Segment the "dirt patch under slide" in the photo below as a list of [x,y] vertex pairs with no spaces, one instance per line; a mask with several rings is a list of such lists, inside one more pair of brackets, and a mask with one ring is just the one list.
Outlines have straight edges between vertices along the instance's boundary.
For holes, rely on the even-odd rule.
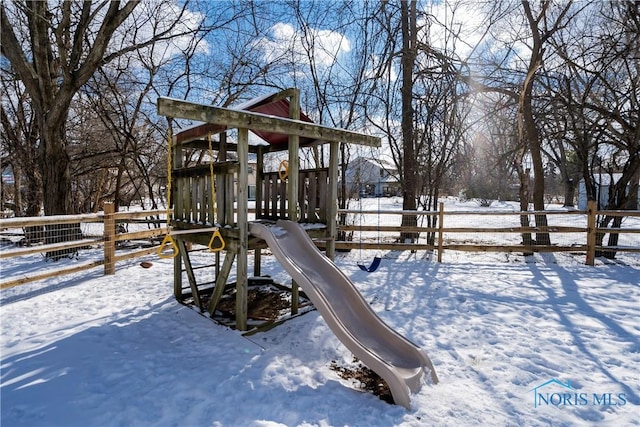
[[354,357],[353,363],[358,365],[350,367],[339,366],[336,361],[332,361],[329,368],[336,372],[341,378],[354,381],[354,385],[360,390],[372,393],[387,403],[394,404],[393,398],[387,383],[375,372],[361,363],[358,359]]
[[[266,285],[257,287],[249,287],[247,295],[247,316],[249,319],[262,321],[277,320],[290,309],[290,293],[275,288],[271,286]],[[235,319],[235,292],[224,296],[220,301],[216,309],[223,316],[231,319]]]
[[[313,310],[313,305],[301,289],[298,295],[298,313],[292,316],[291,309],[292,292],[290,288],[274,282],[271,278],[266,276],[249,278],[247,293],[247,317],[248,331],[244,334],[251,334],[270,329],[291,318]],[[226,285],[224,294],[218,303],[214,315],[210,317],[218,323],[235,328],[236,310],[236,283],[230,283]],[[202,294],[201,298],[206,306],[211,296],[211,292]]]

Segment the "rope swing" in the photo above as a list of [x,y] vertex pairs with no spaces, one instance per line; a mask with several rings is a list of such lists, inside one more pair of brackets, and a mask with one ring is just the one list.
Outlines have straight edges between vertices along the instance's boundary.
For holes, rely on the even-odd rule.
[[[225,247],[225,242],[219,231],[219,227],[213,227],[183,230],[172,230],[171,225],[171,196],[172,174],[172,145],[173,139],[171,129],[169,128],[167,134],[168,147],[167,164],[167,233],[157,251],[159,257],[165,259],[175,258],[178,254],[179,250],[173,236],[187,234],[193,234],[207,232],[213,232],[208,244],[209,252],[217,252],[222,251]],[[215,178],[213,162],[213,151],[211,134],[209,136],[210,173],[211,187],[211,199],[213,216],[212,220],[215,220],[217,206]]]
[[[377,270],[381,263],[382,259],[380,255],[380,250],[374,258],[372,262],[369,266],[365,265],[362,260],[362,220],[363,216],[362,201],[362,195],[360,195],[360,256],[360,260],[357,264],[359,268],[363,271],[368,272],[373,272]],[[378,197],[377,225],[378,233],[377,242],[379,246],[380,243],[380,197]]]
[[166,259],[174,258],[178,255],[179,251],[178,247],[171,235],[171,190],[172,178],[171,180],[172,166],[171,162],[172,154],[172,143],[173,139],[171,125],[169,125],[167,132],[168,153],[167,156],[167,184],[166,188],[167,198],[167,204],[166,223],[167,233],[157,250],[157,254],[159,258]]
[[[209,145],[210,165],[210,171],[212,206],[213,218],[211,218],[212,224],[215,220],[217,209],[216,184],[214,171],[213,158],[213,154],[212,139],[211,134],[209,134],[208,141]],[[216,227],[213,232],[210,240],[208,246],[210,252],[218,252],[223,250],[225,246],[225,242],[220,233],[218,227]]]

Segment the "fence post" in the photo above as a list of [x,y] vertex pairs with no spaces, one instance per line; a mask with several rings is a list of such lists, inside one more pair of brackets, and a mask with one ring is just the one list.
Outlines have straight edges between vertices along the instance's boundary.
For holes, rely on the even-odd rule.
[[587,206],[587,247],[586,260],[585,264],[592,266],[595,264],[596,229],[596,221],[597,203],[593,200],[589,200]]
[[444,203],[440,201],[439,208],[438,233],[438,257],[437,259],[440,264],[442,262],[443,246],[443,233],[444,207]]
[[115,218],[114,214],[115,210],[115,206],[112,202],[104,203],[104,275],[111,275],[115,274],[115,229],[116,231],[115,222]]

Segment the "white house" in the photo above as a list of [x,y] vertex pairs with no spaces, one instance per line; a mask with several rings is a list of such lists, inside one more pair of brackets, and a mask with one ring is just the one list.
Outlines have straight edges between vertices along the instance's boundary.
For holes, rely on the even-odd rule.
[[[598,209],[602,209],[605,208],[608,200],[611,185],[617,182],[623,174],[617,173],[610,174],[602,173],[594,175],[594,177],[596,184],[596,199],[598,203]],[[587,210],[587,193],[584,179],[581,179],[579,183],[578,192],[578,209],[583,210]],[[640,210],[640,187],[638,193],[638,206],[635,208]],[[627,189],[628,192],[630,185]]]
[[359,157],[348,163],[344,177],[348,191],[351,197],[358,195],[365,197],[370,197],[393,196],[400,194],[400,185],[397,168],[393,162],[387,159],[382,158],[376,159]]

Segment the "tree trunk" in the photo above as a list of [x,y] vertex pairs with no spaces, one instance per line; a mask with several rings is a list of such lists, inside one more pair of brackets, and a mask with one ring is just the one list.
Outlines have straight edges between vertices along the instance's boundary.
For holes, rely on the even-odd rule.
[[118,213],[123,200],[122,195],[122,187],[123,175],[125,167],[125,159],[123,156],[120,160],[117,170],[114,197],[114,211]]
[[[401,126],[403,143],[403,172],[402,176],[403,198],[403,210],[416,210],[417,186],[417,175],[415,145],[413,127],[414,114],[413,105],[413,69],[416,59],[417,26],[416,21],[416,0],[401,1],[401,19],[403,51],[401,60],[402,74],[401,100],[402,106]],[[402,227],[417,227],[417,215],[402,215]],[[414,242],[417,238],[417,234],[410,232],[402,232],[400,236],[400,242]]]
[[[640,156],[637,155],[629,161],[629,167],[624,170],[622,175],[617,182],[610,187],[609,199],[607,204],[609,209],[614,208],[626,210],[637,210],[638,191],[640,175]],[[619,233],[609,233],[607,246],[614,247],[618,245],[619,237]],[[615,216],[611,221],[611,228],[620,229],[624,216]],[[609,259],[614,259],[617,253],[616,249],[604,250],[602,256]]]
[[[529,184],[529,169],[524,169],[522,165],[522,153],[519,158],[516,159],[515,164],[515,168],[517,172],[520,184],[519,187],[519,195],[520,209],[523,213],[520,217],[520,223],[521,227],[530,227],[529,215],[527,213],[529,206],[529,199],[530,195]],[[533,245],[533,240],[531,232],[524,232],[521,234],[522,240],[522,245],[530,247]],[[523,253],[524,256],[528,256],[533,255],[533,252],[528,251]]]
[[[545,42],[557,31],[563,27],[562,22],[570,7],[570,3],[562,6],[560,12],[553,22],[549,22],[549,8],[553,3],[548,1],[540,2],[538,15],[534,18],[529,1],[521,0],[531,32],[532,37],[531,56],[520,96],[518,115],[519,134],[521,141],[530,151],[534,176],[532,199],[535,210],[539,211],[544,210],[544,167],[542,159],[541,139],[534,119],[532,99],[533,88],[536,72],[542,66]],[[550,245],[550,235],[546,229],[548,224],[546,215],[535,215],[536,226],[543,231],[536,234],[536,243],[542,245]]]
[[43,173],[43,185],[44,191],[43,198],[45,211],[45,215],[62,215],[71,213],[70,204],[70,159],[65,147],[65,120],[61,120],[56,123],[43,123],[41,127],[42,131],[41,137],[43,141],[40,160]]
[[[528,74],[523,85],[523,89],[519,101],[519,109],[520,137],[522,146],[528,147],[531,156],[534,178],[532,196],[533,208],[537,211],[541,211],[545,209],[544,200],[544,168],[543,164],[540,137],[538,130],[536,126],[533,112],[532,99],[533,83],[536,70],[540,67],[542,59],[539,48],[532,53]],[[536,243],[542,245],[550,245],[550,236],[548,232],[543,231],[536,234]],[[540,229],[545,230],[548,224],[546,215],[535,215],[536,226]]]
[[575,206],[574,202],[576,186],[574,179],[569,178],[569,179],[564,180],[563,185],[564,183],[564,207],[573,207]]
[[[614,247],[618,245],[620,233],[610,232],[607,246]],[[616,216],[612,222],[611,229],[619,229],[621,226],[623,218],[622,216]],[[616,255],[617,251],[613,249],[603,250],[603,256],[608,259],[614,259]]]
[[[70,198],[71,181],[70,176],[70,160],[65,145],[65,119],[52,124],[45,121],[40,127],[43,131],[40,136],[43,140],[40,160],[43,173],[43,196],[45,211],[45,215],[63,215],[71,213]],[[77,239],[81,236],[80,224],[55,224],[46,226],[45,243],[50,244],[60,243]],[[51,251],[46,253],[46,258],[55,260],[78,253],[76,248]]]
[[[29,217],[40,216],[43,203],[43,190],[41,174],[39,170],[34,170],[28,177],[26,181],[25,204],[26,205],[25,216]],[[25,227],[25,244],[28,245],[44,242],[44,226],[31,226],[29,227]]]
[[14,206],[14,213],[15,217],[20,217],[24,215],[24,210],[22,193],[21,188],[22,190],[23,174],[22,168],[15,163],[11,165],[12,169],[14,178],[13,194]]

